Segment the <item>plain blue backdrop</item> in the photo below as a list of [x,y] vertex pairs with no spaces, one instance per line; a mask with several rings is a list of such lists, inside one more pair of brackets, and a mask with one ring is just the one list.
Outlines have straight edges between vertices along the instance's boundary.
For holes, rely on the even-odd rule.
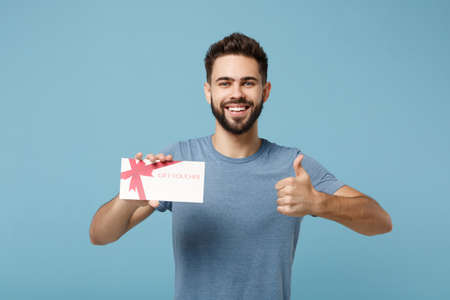
[[93,246],[89,239],[89,225],[96,210],[119,191],[120,157],[131,157],[137,152],[157,152],[175,141],[214,133],[214,120],[203,94],[205,76],[203,58],[210,44],[235,31],[244,32],[261,43],[269,57],[269,78],[274,88],[260,118],[260,136],[283,145],[298,147],[316,159],[347,184],[376,199],[392,216],[393,232],[368,238],[328,219],[306,217],[303,223],[293,270],[292,299],[440,299],[450,298],[449,182],[450,42],[450,1],[183,1],[0,1],[0,42],[1,156],[3,160],[0,178],[2,194],[0,220],[2,243],[0,249],[0,299],[172,299],[174,280],[170,213],[155,213],[114,243],[106,246]]

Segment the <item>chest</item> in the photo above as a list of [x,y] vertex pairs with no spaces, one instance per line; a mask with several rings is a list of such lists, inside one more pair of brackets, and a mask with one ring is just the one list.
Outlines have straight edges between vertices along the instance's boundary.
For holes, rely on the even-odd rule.
[[289,167],[269,168],[254,167],[226,168],[221,164],[206,163],[205,176],[204,204],[174,202],[172,210],[173,216],[173,232],[179,242],[183,241],[191,244],[206,244],[211,245],[212,243],[227,244],[231,241],[245,241],[258,243],[262,240],[290,240],[298,231],[299,219],[282,215],[277,210],[277,192],[274,187],[276,182],[283,178],[294,175]]

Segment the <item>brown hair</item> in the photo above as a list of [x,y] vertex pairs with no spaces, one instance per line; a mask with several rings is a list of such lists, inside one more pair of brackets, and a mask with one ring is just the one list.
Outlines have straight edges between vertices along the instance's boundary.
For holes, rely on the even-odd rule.
[[263,84],[267,81],[267,76],[268,60],[266,54],[257,41],[241,33],[235,32],[210,46],[207,52],[204,60],[207,80],[210,84],[211,80],[212,68],[216,58],[229,54],[238,54],[253,58],[258,62],[259,67],[259,71],[261,75]]

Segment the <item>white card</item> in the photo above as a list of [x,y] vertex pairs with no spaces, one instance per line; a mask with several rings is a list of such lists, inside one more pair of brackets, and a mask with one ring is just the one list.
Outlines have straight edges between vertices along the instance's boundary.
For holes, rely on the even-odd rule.
[[205,162],[189,161],[172,161],[163,163],[159,162],[152,163],[145,159],[141,161],[131,158],[121,158],[120,193],[119,198],[133,200],[155,200],[179,202],[184,202],[203,203]]

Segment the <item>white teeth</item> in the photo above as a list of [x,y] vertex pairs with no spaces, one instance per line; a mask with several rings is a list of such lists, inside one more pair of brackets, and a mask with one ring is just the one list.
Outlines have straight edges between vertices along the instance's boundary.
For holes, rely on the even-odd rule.
[[229,107],[228,109],[231,111],[241,111],[245,110],[245,107]]

